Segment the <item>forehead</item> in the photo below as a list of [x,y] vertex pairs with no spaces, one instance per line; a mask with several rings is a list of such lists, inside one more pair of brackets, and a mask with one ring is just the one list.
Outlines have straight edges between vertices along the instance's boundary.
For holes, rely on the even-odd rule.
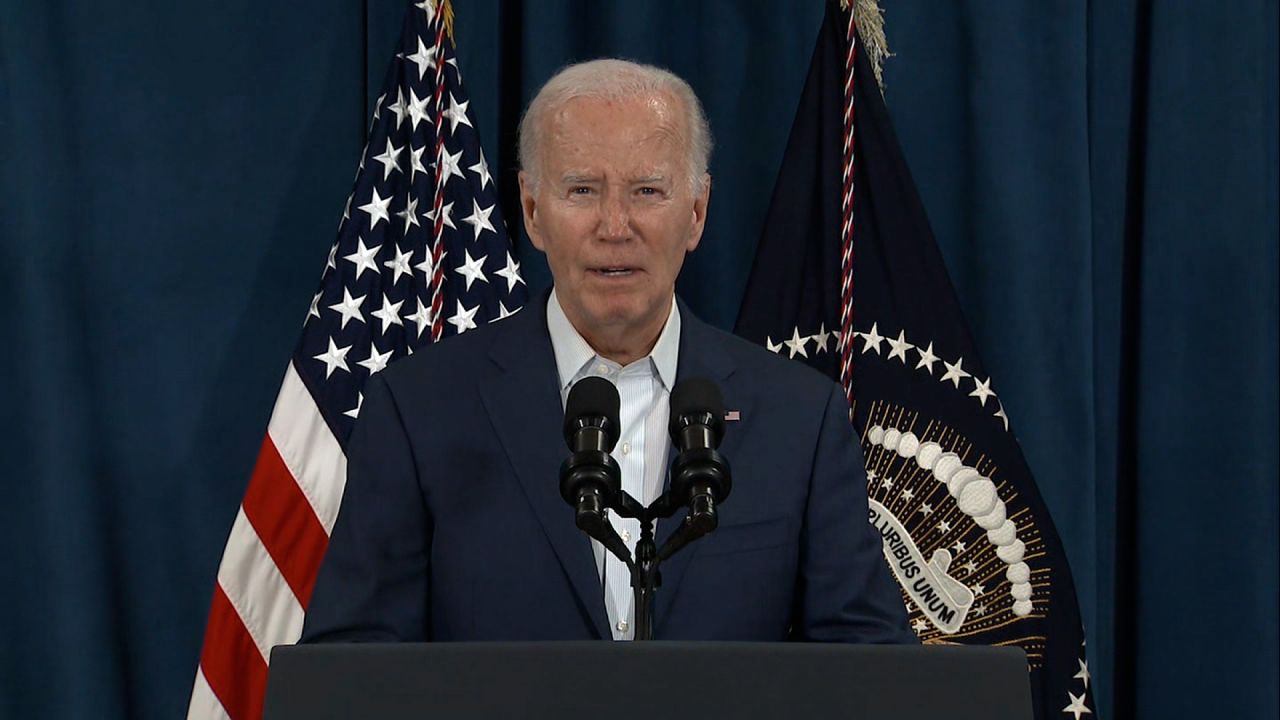
[[678,101],[663,92],[614,98],[576,97],[561,104],[547,119],[547,156],[543,158],[553,166],[586,162],[633,162],[643,158],[652,163],[664,163],[678,158],[685,148],[684,120]]

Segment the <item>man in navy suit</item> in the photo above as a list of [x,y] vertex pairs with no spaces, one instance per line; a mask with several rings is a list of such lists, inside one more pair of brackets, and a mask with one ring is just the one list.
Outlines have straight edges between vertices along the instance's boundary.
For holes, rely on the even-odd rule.
[[[613,453],[622,468],[623,488],[646,504],[661,494],[671,451],[666,432],[670,388],[682,378],[704,377],[719,385],[731,414],[720,451],[733,465],[734,490],[720,510],[720,527],[665,562],[654,610],[657,639],[913,642],[900,593],[890,578],[878,535],[870,525],[860,451],[840,389],[816,372],[704,324],[674,298],[675,277],[702,235],[709,195],[710,134],[699,103],[687,84],[664,70],[615,60],[601,60],[565,68],[538,93],[521,124],[521,203],[525,226],[534,245],[547,255],[555,287],[515,316],[418,352],[371,377],[348,451],[348,479],[343,502],[306,617],[303,640],[411,641],[432,640],[631,639],[635,617],[624,567],[574,526],[573,511],[558,495],[558,469],[567,453],[561,434],[564,401],[571,385],[586,376],[604,376],[620,387],[622,435]],[[636,526],[616,516],[610,520],[633,550]],[[681,521],[679,515],[658,525],[659,547]]]

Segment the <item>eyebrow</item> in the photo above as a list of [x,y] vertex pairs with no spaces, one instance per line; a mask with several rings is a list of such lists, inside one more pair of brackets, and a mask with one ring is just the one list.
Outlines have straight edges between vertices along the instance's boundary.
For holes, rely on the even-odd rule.
[[[561,176],[560,181],[565,184],[592,184],[600,182],[600,178],[595,175],[573,173],[569,173]],[[648,175],[629,180],[627,184],[656,184],[669,181],[668,177],[664,175]]]

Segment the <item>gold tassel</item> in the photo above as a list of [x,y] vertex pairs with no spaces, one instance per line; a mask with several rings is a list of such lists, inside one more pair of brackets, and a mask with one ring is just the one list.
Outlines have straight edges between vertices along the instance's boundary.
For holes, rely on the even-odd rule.
[[431,13],[443,13],[444,30],[450,41],[455,43],[454,34],[454,9],[450,0],[425,0],[415,5]]
[[[443,0],[444,16],[444,20],[446,32],[451,42],[455,42],[454,33],[454,11],[450,0]],[[879,72],[877,69],[877,78]]]
[[[878,87],[884,95],[883,66],[885,59],[892,56],[888,49],[884,26],[884,15],[876,0],[854,0],[853,11],[859,38],[870,62]],[[842,9],[848,11],[850,0],[841,0]]]

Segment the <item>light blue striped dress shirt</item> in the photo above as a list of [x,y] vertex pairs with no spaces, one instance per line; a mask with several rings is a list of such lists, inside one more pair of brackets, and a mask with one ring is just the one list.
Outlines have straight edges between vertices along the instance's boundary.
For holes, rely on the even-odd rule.
[[[559,376],[562,404],[566,401],[570,387],[580,379],[592,376],[607,378],[617,386],[620,397],[620,418],[622,433],[612,453],[621,470],[623,489],[643,504],[650,504],[662,493],[670,442],[667,431],[670,392],[675,380],[679,352],[680,316],[673,296],[668,319],[650,354],[624,367],[597,354],[567,319],[553,289],[547,305],[547,321]],[[614,640],[631,640],[634,636],[634,614],[632,588],[626,565],[606,551],[601,544],[584,536],[583,541],[592,543]],[[640,530],[639,521],[613,516],[609,518],[633,555]]]

